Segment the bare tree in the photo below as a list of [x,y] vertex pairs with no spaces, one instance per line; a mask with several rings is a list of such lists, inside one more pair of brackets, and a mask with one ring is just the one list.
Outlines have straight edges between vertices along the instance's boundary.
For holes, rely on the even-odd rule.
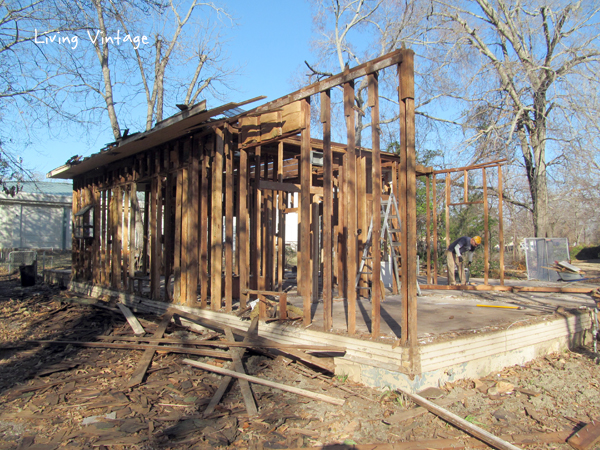
[[[186,92],[185,97],[176,102],[183,107],[190,107],[202,92],[215,87],[217,83],[225,83],[234,71],[227,68],[221,47],[220,34],[207,22],[200,24],[197,18],[201,11],[209,10],[229,21],[230,17],[222,8],[213,3],[194,0],[190,3],[177,3],[173,0],[163,3],[150,1],[136,2],[116,2],[112,0],[91,0],[91,5],[83,0],[78,3],[80,13],[90,25],[92,33],[89,37],[92,42],[97,64],[82,63],[81,53],[70,56],[65,67],[80,84],[82,91],[92,92],[101,98],[116,140],[121,139],[122,118],[137,105],[138,87],[143,92],[146,112],[145,129],[149,131],[155,123],[163,120],[167,91]],[[139,20],[140,15],[153,18],[152,23]],[[184,63],[171,70],[173,60],[181,62],[185,59]],[[120,41],[116,40],[119,32],[124,32]],[[121,75],[115,76],[115,70]],[[124,36],[130,37],[126,42]]]
[[463,2],[459,5],[441,0],[434,0],[431,15],[440,21],[438,32],[446,39],[447,57],[444,62],[456,74],[462,72],[464,79],[457,85],[462,91],[451,93],[467,102],[463,122],[475,132],[470,137],[473,141],[494,139],[508,143],[508,148],[519,149],[527,178],[533,214],[534,232],[536,236],[547,236],[551,234],[548,215],[548,167],[570,156],[567,142],[563,139],[566,134],[578,134],[582,129],[581,125],[571,126],[563,119],[574,114],[581,120],[585,120],[585,114],[569,102],[567,93],[584,85],[597,83],[598,62],[600,58],[598,16],[599,8],[591,2],[548,1],[541,7],[537,1],[501,0],[473,0]]
[[[0,81],[0,186],[4,192],[13,194],[19,189],[19,182],[32,176],[31,172],[25,166],[18,150],[26,145],[29,130],[50,120],[74,119],[62,106],[66,97],[65,88],[58,80],[60,73],[56,68],[47,66],[42,62],[46,56],[43,47],[39,45],[52,35],[56,39],[60,30],[71,31],[77,28],[68,14],[63,14],[62,4],[47,0],[14,1],[10,0],[0,0]],[[17,129],[26,131],[19,133],[13,133]]]

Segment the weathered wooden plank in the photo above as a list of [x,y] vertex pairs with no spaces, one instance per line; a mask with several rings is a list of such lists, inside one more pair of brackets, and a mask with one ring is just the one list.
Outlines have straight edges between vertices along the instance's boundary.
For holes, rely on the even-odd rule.
[[[228,387],[233,377],[229,376],[225,376],[221,381],[210,402],[203,414],[205,417],[213,413],[215,408],[218,404]],[[258,325],[258,317],[255,317],[251,323],[246,336],[243,342],[249,341],[252,337],[256,336]],[[223,331],[227,335],[229,331],[230,335],[227,336],[229,340],[233,340],[233,334],[230,327],[224,327]],[[253,409],[251,406],[247,409],[250,415],[250,411],[254,411],[253,414],[256,414],[256,405],[253,398],[252,401],[247,402],[251,405],[255,405]],[[243,356],[243,352],[238,354],[240,361]],[[229,351],[233,354],[233,348]]]
[[372,150],[372,168],[373,172],[372,181],[372,191],[373,195],[372,208],[372,230],[371,243],[372,265],[372,283],[371,287],[372,295],[372,309],[371,313],[372,321],[372,334],[373,338],[379,338],[381,314],[380,313],[380,302],[382,297],[381,280],[381,259],[380,248],[381,226],[381,197],[382,189],[381,180],[382,176],[380,142],[379,110],[378,78],[377,74],[371,74],[367,77],[368,83],[368,97],[371,110]]
[[[499,254],[500,284],[504,285],[504,239],[503,216],[503,185],[502,166],[498,166],[498,209],[499,231],[498,240],[499,238]],[[516,241],[512,244],[515,245]]]
[[310,260],[311,256],[310,249],[311,242],[310,237],[310,222],[311,208],[310,187],[312,184],[312,179],[310,159],[311,146],[310,139],[310,97],[304,100],[303,107],[307,126],[301,133],[300,176],[301,185],[300,200],[300,212],[299,217],[300,227],[299,246],[301,250],[298,257],[298,289],[303,298],[304,326],[310,325],[311,321],[311,281]]
[[[190,186],[190,169],[188,164],[182,171],[182,185],[181,208],[181,264],[181,277],[181,304],[187,304],[189,298],[188,293],[190,270],[189,262],[191,249],[189,246],[192,233],[190,229],[190,215],[193,213],[190,210],[191,197]],[[184,152],[188,147],[184,144]]]
[[484,238],[483,242],[484,252],[484,284],[488,284],[489,280],[489,209],[488,205],[487,182],[486,170],[484,167],[482,170],[483,200],[484,210]]
[[344,113],[346,121],[347,140],[346,167],[345,173],[347,190],[345,192],[347,229],[346,236],[346,276],[347,290],[346,294],[348,306],[348,333],[352,335],[356,330],[356,298],[355,279],[357,271],[357,219],[356,184],[357,180],[356,171],[356,138],[355,134],[354,85],[354,81],[349,81],[343,85],[344,93]]
[[319,219],[320,221],[319,212],[319,201],[317,196],[313,196],[311,208],[311,233],[312,237],[311,244],[312,255],[311,253],[312,269],[311,277],[312,283],[312,303],[318,303],[319,297],[319,283],[320,261],[320,255],[321,255],[319,239]]
[[[128,387],[133,387],[142,383],[144,377],[152,361],[156,350],[153,348],[147,348],[145,351],[129,381],[126,385]],[[162,338],[171,320],[173,315],[171,312],[167,311],[163,316],[161,321],[157,329],[153,335],[156,338]]]
[[333,205],[333,154],[331,146],[331,93],[329,89],[320,94],[321,112],[321,122],[323,125],[323,156],[324,160],[323,171],[323,229],[322,233],[323,237],[323,318],[325,332],[332,328],[333,273],[333,244],[332,237],[334,210]]
[[409,359],[412,372],[418,371],[416,350],[418,345],[417,334],[417,274],[416,259],[417,236],[416,213],[416,167],[415,134],[414,85],[414,52],[407,52],[403,61],[399,66],[400,101],[403,105],[404,123],[401,127],[405,132],[405,137],[402,141],[401,158],[405,160],[405,173],[400,175],[406,179],[405,208],[406,219],[403,225],[403,242],[402,255],[407,257],[402,259],[402,283],[403,301],[407,306],[407,331],[406,336],[409,347]]
[[[446,173],[445,191],[446,197],[445,212],[446,232],[446,236],[445,249],[447,249],[451,243],[450,236],[450,216],[451,182],[451,178],[450,173]],[[449,277],[449,274],[446,275]]]
[[134,284],[133,279],[135,275],[135,255],[137,247],[135,239],[136,239],[136,227],[138,216],[140,213],[139,208],[139,204],[137,196],[137,183],[133,182],[130,187],[130,223],[129,232],[130,236],[129,239],[131,250],[129,254],[128,275],[130,281],[129,288],[129,292],[132,293],[134,288],[133,285]]
[[190,306],[196,305],[198,298],[199,258],[199,247],[198,243],[199,233],[199,216],[198,214],[200,201],[199,190],[200,166],[200,144],[197,137],[192,142],[191,157],[189,165],[189,186],[187,207],[189,211],[188,216],[188,241],[185,246],[188,248],[187,257],[187,275],[186,304]]
[[145,187],[144,208],[143,231],[143,246],[142,257],[141,270],[145,276],[148,271],[149,240],[150,226],[150,208],[151,186],[147,183]]
[[136,335],[140,335],[145,334],[145,330],[138,320],[129,308],[121,303],[117,303],[117,305],[123,314]]
[[[281,349],[280,352],[288,355],[293,358],[315,366],[332,373],[334,372],[335,366],[332,361],[327,358],[320,358],[309,355],[302,351],[296,349]],[[169,309],[170,312],[198,324],[217,331],[224,331],[224,325],[217,321],[203,318],[196,315],[175,309]],[[278,345],[275,341],[259,336],[253,338],[253,343],[259,344]],[[241,336],[246,337],[248,333],[241,329],[237,329],[233,329],[234,334]]]
[[97,285],[102,284],[101,279],[101,190],[100,192],[97,182],[94,186],[93,196],[94,194],[94,228],[95,232],[94,237],[94,249],[93,262],[94,266],[93,271],[93,283]]
[[495,436],[483,429],[444,409],[424,398],[416,394],[410,393],[403,389],[398,389],[419,405],[426,408],[433,413],[459,428],[480,439],[487,443],[493,447],[502,450],[519,450],[517,447]]
[[224,130],[224,146],[225,168],[225,203],[227,206],[225,209],[225,241],[224,245],[225,255],[225,308],[226,312],[232,312],[233,282],[233,227],[234,195],[233,164],[232,138],[231,133],[227,126]]
[[165,301],[172,301],[170,285],[171,275],[173,274],[174,244],[174,240],[173,215],[174,211],[173,190],[176,185],[176,174],[169,171],[166,175],[164,204],[164,248],[162,264],[164,269],[164,297]]
[[187,359],[182,360],[185,363],[201,369],[246,380],[256,384],[260,384],[265,386],[274,388],[304,396],[310,398],[327,402],[332,404],[342,406],[345,402],[345,401],[321,394],[314,393],[310,391],[303,390],[295,387],[285,385],[256,377],[243,374],[229,370]]
[[122,238],[122,272],[121,276],[123,288],[128,291],[129,287],[129,279],[128,275],[129,271],[128,268],[130,257],[129,258],[131,251],[129,241],[130,210],[130,200],[131,186],[127,184],[124,188],[123,209]]
[[506,158],[497,160],[483,163],[479,164],[462,167],[450,169],[437,170],[432,172],[434,174],[445,174],[459,172],[466,170],[480,169],[484,167],[490,168],[507,162]]
[[400,49],[338,74],[299,90],[286,96],[268,103],[258,108],[257,111],[261,112],[274,110],[288,104],[301,99],[306,99],[311,96],[351,81],[355,79],[378,71],[390,66],[400,63],[409,51]]
[[249,274],[247,261],[248,255],[248,215],[247,200],[248,178],[248,164],[247,151],[243,149],[239,149],[240,154],[238,176],[239,185],[238,190],[239,194],[238,205],[237,240],[237,244],[238,258],[240,262],[239,267],[240,309],[245,309],[247,302],[247,295],[242,293],[244,289],[249,287]]
[[156,300],[161,300],[161,294],[160,288],[161,280],[162,243],[163,210],[163,176],[159,174],[155,179],[155,193],[153,196],[153,202],[155,202],[155,208],[153,216],[155,223],[154,229],[155,237],[153,240],[152,257],[151,286],[152,298]]
[[201,175],[200,202],[200,226],[199,234],[200,256],[200,293],[201,307],[206,309],[208,300],[209,272],[208,274],[209,251],[208,245],[209,241],[209,228],[208,217],[210,193],[210,189],[209,176],[210,172],[209,159],[209,151],[206,140],[203,147],[202,159],[200,166]]
[[[277,206],[278,216],[277,220],[278,224],[277,237],[277,268],[276,281],[278,290],[283,290],[285,257],[285,214],[284,210],[285,204],[284,199],[286,195],[284,192],[277,192]],[[283,182],[283,142],[278,142],[277,167],[277,182]]]
[[178,170],[176,174],[176,190],[175,213],[174,242],[174,265],[173,269],[174,279],[174,299],[178,304],[183,304],[184,300],[181,295],[181,286],[182,282],[181,271],[181,251],[182,219],[182,204],[183,182],[183,170]]
[[437,211],[438,207],[437,202],[437,177],[434,175],[432,178],[432,198],[433,200],[432,205],[433,209],[432,213],[433,225],[433,256],[434,254],[433,263],[433,276],[432,283],[437,285],[438,265],[438,228]]
[[122,271],[121,267],[122,257],[121,253],[122,231],[122,212],[123,192],[121,187],[117,187],[114,192],[113,198],[112,221],[112,280],[111,284],[112,288],[117,290],[121,288],[121,277]]
[[211,224],[211,308],[214,312],[220,310],[222,306],[222,258],[223,254],[222,250],[223,244],[223,205],[222,201],[223,185],[223,169],[224,139],[223,130],[219,128],[215,129],[216,139],[216,143],[212,167]]
[[430,192],[431,176],[429,175],[425,177],[426,189],[426,278],[428,284],[432,284],[431,267],[431,196]]

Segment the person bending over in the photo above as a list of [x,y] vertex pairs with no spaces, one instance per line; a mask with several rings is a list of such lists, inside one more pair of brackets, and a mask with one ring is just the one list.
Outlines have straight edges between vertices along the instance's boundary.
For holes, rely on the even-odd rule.
[[457,285],[455,277],[455,270],[457,266],[458,269],[460,284],[466,284],[464,265],[463,261],[465,256],[467,256],[470,264],[472,261],[474,251],[481,243],[481,236],[476,236],[472,238],[467,236],[463,236],[451,243],[446,252],[448,276],[448,285]]

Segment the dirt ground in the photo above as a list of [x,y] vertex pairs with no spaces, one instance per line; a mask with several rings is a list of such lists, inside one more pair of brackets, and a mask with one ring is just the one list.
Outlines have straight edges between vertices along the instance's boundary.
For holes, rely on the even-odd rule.
[[[287,358],[246,352],[245,364],[248,374],[346,401],[342,407],[264,386],[252,384],[260,415],[250,418],[246,412],[238,382],[234,382],[214,412],[206,418],[203,414],[221,380],[221,376],[185,365],[181,360],[189,358],[228,368],[229,361],[183,354],[157,353],[143,383],[133,388],[125,387],[143,354],[141,350],[85,348],[73,345],[41,345],[24,342],[32,340],[100,341],[99,336],[126,337],[134,334],[119,310],[110,304],[103,308],[76,303],[80,299],[65,291],[43,285],[22,288],[18,279],[5,277],[0,283],[0,449],[86,449],[91,448],[172,449],[203,448],[244,449],[320,447],[351,449],[353,445],[395,443],[395,448],[489,448],[459,429],[414,404],[396,391],[370,389],[343,378],[319,373]],[[523,366],[510,367],[481,379],[450,384],[421,394],[457,415],[493,434],[528,449],[569,449],[564,440],[600,415],[600,367],[590,347],[537,359]],[[210,331],[202,336],[178,325],[170,324],[165,337],[225,339]],[[161,319],[155,316],[138,316],[147,333],[153,333]]]

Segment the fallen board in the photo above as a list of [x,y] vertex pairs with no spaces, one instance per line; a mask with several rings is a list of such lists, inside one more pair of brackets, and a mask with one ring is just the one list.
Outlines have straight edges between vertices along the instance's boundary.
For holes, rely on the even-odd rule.
[[346,400],[339,399],[293,387],[252,376],[247,375],[236,372],[196,361],[185,359],[181,362],[204,370],[213,372],[246,380],[256,384],[260,384],[265,386],[274,388],[304,396],[310,398],[327,402],[336,405],[343,406]]

